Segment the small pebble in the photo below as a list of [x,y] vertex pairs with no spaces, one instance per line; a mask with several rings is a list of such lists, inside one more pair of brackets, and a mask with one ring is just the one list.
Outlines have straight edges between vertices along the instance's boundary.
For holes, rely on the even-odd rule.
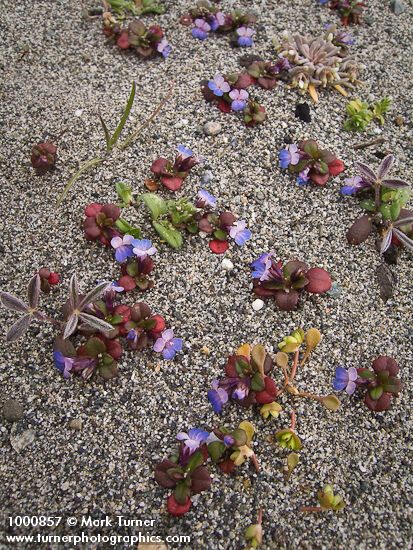
[[207,173],[203,174],[200,181],[202,185],[206,185],[211,182],[212,178],[213,180],[213,176],[212,172],[205,172]]
[[82,421],[79,417],[78,419],[73,419],[69,421],[68,426],[70,429],[80,431],[82,428]]
[[23,405],[14,399],[7,399],[3,404],[3,416],[7,421],[12,422],[17,422],[23,417],[24,411]]
[[222,261],[221,266],[225,271],[229,271],[233,270],[234,266],[234,265],[230,259],[224,258]]
[[83,111],[82,109],[79,109],[75,110],[74,114],[76,117],[80,117],[82,115]]
[[393,0],[391,6],[393,13],[397,16],[402,14],[406,10],[406,6],[404,4],[401,0]]
[[252,307],[254,311],[259,311],[264,307],[264,303],[263,300],[259,299],[257,299],[252,303]]
[[296,105],[295,116],[304,122],[308,123],[311,122],[310,108],[308,104],[304,102],[305,103],[299,103]]
[[221,124],[217,122],[208,122],[203,126],[203,130],[206,135],[211,136],[215,136],[219,134],[221,132],[222,128]]
[[404,118],[401,116],[396,116],[394,120],[395,124],[400,127],[404,125]]

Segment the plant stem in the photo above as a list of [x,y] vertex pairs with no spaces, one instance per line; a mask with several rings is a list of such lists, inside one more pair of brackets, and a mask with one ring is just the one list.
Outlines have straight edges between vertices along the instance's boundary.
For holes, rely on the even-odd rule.
[[71,177],[68,183],[59,197],[57,203],[57,207],[59,207],[69,191],[74,184],[80,177],[83,174],[103,162],[103,158],[97,157],[88,161],[80,167],[76,173]]
[[37,319],[41,321],[46,321],[57,326],[59,326],[60,329],[64,323],[61,321],[55,319],[41,312],[38,312],[33,316]]
[[323,510],[321,507],[317,506],[302,506],[300,509],[301,512],[305,512],[316,513],[322,512]]
[[291,415],[290,429],[293,430],[295,429],[296,423],[296,414],[294,410],[292,410]]
[[258,512],[257,519],[257,524],[261,525],[262,524],[263,510],[261,507]]
[[380,208],[380,202],[381,204],[380,195],[380,183],[376,181],[375,184],[375,208],[377,213],[379,212]]
[[296,373],[298,365],[299,355],[299,350],[295,351],[294,360],[290,375],[289,380],[290,383],[294,380]]
[[353,149],[358,150],[363,149],[377,144],[381,144],[385,142],[385,140],[383,137],[379,137],[370,141],[364,142],[354,145]]
[[256,471],[258,472],[260,471],[260,467],[257,459],[255,454],[254,453],[251,457],[251,460],[254,466]]

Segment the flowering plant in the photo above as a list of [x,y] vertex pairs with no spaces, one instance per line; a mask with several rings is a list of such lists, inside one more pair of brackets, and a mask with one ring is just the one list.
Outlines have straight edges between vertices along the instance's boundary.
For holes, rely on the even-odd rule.
[[156,55],[160,55],[164,58],[168,57],[172,49],[165,37],[164,30],[158,25],[153,25],[147,28],[141,20],[135,19],[125,26],[120,24],[110,11],[103,14],[103,31],[105,35],[114,41],[119,48],[124,50],[131,49],[141,58],[148,58]]
[[206,101],[211,103],[215,103],[221,111],[226,113],[235,112],[241,113],[247,126],[254,126],[263,123],[267,117],[264,107],[259,104],[256,100],[252,98],[246,88],[255,82],[253,77],[245,71],[240,73],[236,73],[224,76],[217,73],[212,80],[201,82],[201,90]]
[[[0,303],[7,309],[23,313],[22,317],[8,330],[6,338],[7,342],[13,342],[22,337],[33,321],[48,322],[58,328],[59,333],[55,340],[53,348],[55,365],[65,378],[76,375],[88,380],[95,372],[106,380],[118,376],[117,361],[122,353],[122,347],[118,337],[125,337],[131,348],[140,350],[152,345],[155,352],[162,352],[164,359],[172,359],[177,351],[182,350],[182,339],[173,338],[173,331],[165,330],[165,321],[161,316],[152,314],[148,306],[142,303],[136,304],[132,307],[120,304],[115,305],[116,290],[109,282],[102,282],[85,295],[81,294],[75,273],[70,280],[68,298],[62,309],[63,320],[47,315],[38,309],[41,287],[41,274],[36,274],[30,281],[28,287],[28,305],[17,297],[5,292],[0,292]],[[68,338],[76,335],[87,339],[76,349]],[[164,342],[161,350],[160,339]]]
[[155,468],[155,479],[158,484],[167,489],[173,489],[173,493],[167,498],[167,508],[170,515],[181,516],[188,512],[192,505],[191,497],[209,489],[212,481],[208,468],[205,464],[209,458],[218,465],[221,471],[228,474],[233,471],[235,467],[244,463],[247,458],[251,459],[257,471],[259,467],[254,453],[251,449],[251,443],[255,430],[251,423],[243,421],[235,431],[224,427],[217,428],[210,432],[195,427],[185,432],[178,433],[177,438],[180,443],[178,452],[158,464]]
[[377,171],[364,163],[360,162],[355,163],[358,175],[345,180],[346,185],[342,187],[341,193],[345,195],[359,195],[361,199],[360,205],[368,212],[356,220],[347,232],[347,239],[350,244],[360,244],[366,240],[375,228],[381,237],[380,253],[385,253],[391,246],[396,247],[403,245],[413,251],[413,212],[404,208],[410,197],[411,191],[409,183],[401,179],[390,177],[389,174],[395,162],[395,156],[387,155],[382,161]]
[[263,254],[251,264],[253,281],[253,290],[256,295],[266,298],[271,296],[281,310],[290,311],[296,308],[298,303],[301,292],[305,291],[314,294],[321,294],[329,290],[332,284],[328,272],[321,268],[311,268],[306,264],[298,260],[289,261],[283,266],[281,261],[276,261],[274,257],[274,252]]
[[342,24],[346,26],[353,23],[356,24],[360,24],[362,18],[363,10],[366,5],[364,1],[356,0],[319,0],[320,4],[329,5],[330,9],[336,10],[341,18]]
[[333,491],[333,486],[327,483],[324,488],[317,493],[317,498],[319,502],[319,506],[305,506],[301,507],[300,511],[305,512],[309,512],[313,513],[324,512],[330,510],[337,512],[343,509],[346,505],[345,501],[341,495],[335,495]]
[[192,168],[200,163],[204,162],[204,159],[195,155],[191,150],[181,145],[178,148],[178,154],[173,162],[172,162],[165,158],[161,157],[154,161],[151,167],[151,172],[157,177],[166,188],[172,191],[176,191],[181,188],[184,180],[188,175]]
[[351,396],[357,388],[363,388],[366,390],[364,402],[369,409],[375,412],[382,412],[390,408],[393,397],[398,395],[401,389],[401,381],[397,376],[399,372],[399,367],[397,363],[393,358],[386,356],[379,356],[373,361],[372,365],[373,371],[365,368],[357,368],[351,367],[347,369],[343,367],[337,367],[335,377],[333,383],[333,388],[337,391],[345,390]]
[[194,24],[191,34],[195,38],[203,41],[207,39],[211,32],[224,33],[230,33],[230,42],[232,46],[247,47],[254,45],[252,37],[255,31],[251,27],[256,21],[256,16],[251,13],[247,13],[243,14],[240,10],[234,10],[229,13],[224,13],[220,9],[213,6],[206,0],[200,0],[195,8],[192,8],[189,13],[181,18],[181,22],[186,25]]
[[279,152],[279,157],[280,167],[284,169],[288,169],[290,173],[297,175],[297,181],[298,185],[305,185],[311,182],[324,187],[330,178],[336,176],[345,170],[344,163],[335,157],[331,152],[326,149],[321,149],[315,140],[310,139],[301,141],[297,144],[290,144]]

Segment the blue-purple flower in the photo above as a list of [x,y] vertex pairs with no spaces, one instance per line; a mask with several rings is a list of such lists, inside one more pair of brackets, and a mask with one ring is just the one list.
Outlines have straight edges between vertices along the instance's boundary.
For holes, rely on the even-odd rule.
[[246,102],[249,96],[248,92],[246,90],[242,89],[233,89],[229,94],[230,98],[232,99],[231,108],[234,111],[239,111],[244,110],[246,106]]
[[343,367],[337,367],[334,380],[333,385],[334,390],[338,391],[345,390],[349,395],[353,394],[356,388],[356,381],[358,377],[357,369],[351,366],[348,370]]
[[179,145],[177,148],[178,151],[182,160],[194,156],[194,155],[193,151],[183,145]]
[[215,208],[217,203],[217,199],[214,196],[204,189],[201,189],[198,193],[198,198],[197,205],[201,208],[209,207],[211,208]]
[[235,222],[231,228],[229,233],[230,237],[234,239],[237,245],[242,246],[251,238],[252,234],[250,230],[246,228],[246,220],[240,220]]
[[218,27],[224,25],[226,20],[225,15],[223,12],[218,12],[211,18],[210,22],[211,30],[213,31],[217,31]]
[[295,144],[290,144],[279,152],[279,157],[280,167],[284,169],[289,167],[289,165],[297,165],[300,160],[300,156],[298,152],[298,146]]
[[217,96],[219,97],[223,96],[224,93],[228,93],[230,90],[230,85],[225,81],[224,77],[218,74],[214,76],[214,79],[209,81],[208,84],[209,89]]
[[297,178],[297,184],[300,185],[300,186],[305,185],[309,182],[310,179],[308,173],[309,175],[310,168],[308,167],[306,168],[300,172]]
[[360,176],[355,176],[350,178],[347,178],[343,181],[347,184],[341,188],[340,192],[344,195],[350,195],[355,194],[360,190],[364,188],[369,186],[369,184],[366,184]]
[[279,55],[279,59],[276,62],[274,66],[274,72],[278,74],[284,70],[289,70],[291,67],[289,60],[281,55]]
[[168,57],[172,49],[172,48],[166,39],[167,38],[163,38],[158,44],[157,47],[157,51],[162,54],[162,55],[164,58]]
[[141,259],[154,255],[158,250],[153,246],[152,247],[152,242],[148,239],[144,239],[140,240],[135,238],[131,243],[133,247],[132,251],[134,255]]
[[252,46],[253,42],[252,37],[255,31],[248,27],[242,26],[235,30],[238,36],[237,41],[238,46],[247,47]]
[[212,385],[212,389],[208,391],[208,399],[212,406],[215,413],[221,413],[223,406],[227,403],[229,398],[228,393],[224,389],[219,386],[219,380],[213,380]]
[[96,365],[96,359],[88,357],[68,357],[64,356],[62,352],[58,351],[54,351],[53,355],[55,367],[61,372],[65,379],[67,379],[73,374],[81,373],[83,378],[89,378],[95,369]]
[[115,249],[115,254],[116,260],[120,262],[124,262],[128,257],[133,257],[133,250],[132,243],[135,238],[131,235],[125,235],[122,237],[116,237],[112,238],[111,242],[111,246]]
[[188,431],[188,433],[184,432],[179,432],[177,435],[177,439],[183,442],[183,454],[186,459],[196,451],[205,443],[209,436],[209,432],[204,431],[200,429],[194,428]]
[[200,40],[204,40],[208,38],[208,34],[211,30],[211,26],[204,19],[198,18],[199,19],[195,19],[194,24],[195,24],[195,28],[193,28],[191,33],[193,37],[198,39]]
[[355,41],[354,37],[348,32],[344,31],[339,31],[341,32],[336,33],[334,37],[334,42],[340,44],[347,46],[349,46],[354,45]]
[[163,331],[160,337],[156,341],[153,347],[153,350],[158,353],[162,353],[164,359],[169,360],[173,359],[177,352],[181,351],[183,346],[183,340],[180,338],[175,338],[174,333],[172,329],[168,329]]
[[268,253],[263,253],[258,259],[251,263],[251,268],[253,269],[252,273],[252,277],[261,281],[265,281],[270,279],[270,270],[272,266],[272,259],[273,253],[272,252]]

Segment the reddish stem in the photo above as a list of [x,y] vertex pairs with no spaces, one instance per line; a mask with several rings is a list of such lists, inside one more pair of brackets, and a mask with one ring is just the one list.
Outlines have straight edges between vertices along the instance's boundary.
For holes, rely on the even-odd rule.
[[253,454],[251,458],[251,460],[257,472],[261,471],[260,470],[260,467],[257,459],[255,454]]
[[257,520],[257,524],[261,525],[262,524],[263,510],[261,507],[258,512]]
[[295,353],[294,360],[292,368],[290,375],[290,383],[294,380],[296,373],[298,365],[299,357],[299,351],[298,349]]
[[295,429],[296,421],[296,414],[294,410],[292,410],[291,415],[291,420],[290,429],[293,430]]
[[300,508],[301,513],[302,512],[317,513],[324,511],[323,510],[321,507],[313,506],[304,506]]

